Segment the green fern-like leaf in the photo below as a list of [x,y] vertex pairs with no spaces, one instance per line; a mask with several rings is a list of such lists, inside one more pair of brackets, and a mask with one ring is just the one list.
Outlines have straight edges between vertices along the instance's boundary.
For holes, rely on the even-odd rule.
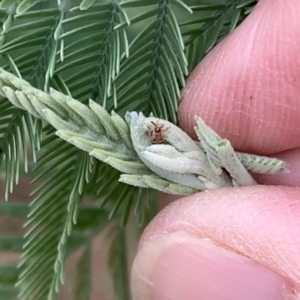
[[117,101],[113,82],[120,71],[120,59],[123,52],[128,57],[128,45],[126,33],[124,29],[114,30],[114,27],[122,22],[129,22],[125,12],[117,1],[112,1],[111,3],[97,4],[90,7],[86,10],[82,10],[81,6],[72,9],[72,17],[67,18],[62,24],[65,28],[65,32],[61,37],[66,45],[64,50],[63,61],[58,66],[56,72],[70,74],[65,80],[72,94],[79,99],[90,97],[105,107],[108,97],[112,96],[115,108],[117,105]]
[[[52,174],[34,193],[35,197],[31,205],[31,210],[28,216],[28,221],[26,225],[32,225],[26,235],[26,241],[22,257],[21,264],[22,269],[19,282],[20,290],[19,298],[24,299],[32,299],[33,294],[38,299],[53,299],[59,285],[63,281],[64,271],[63,266],[65,257],[66,247],[66,239],[71,230],[73,221],[76,217],[77,204],[80,198],[81,178],[85,176],[84,172],[73,172],[78,168],[80,169],[86,162],[87,157],[79,151],[72,148],[66,149],[63,143],[55,142],[51,145],[58,147],[55,149],[65,148],[62,154],[64,161],[60,161],[61,157],[49,157],[49,152],[41,158],[37,167],[47,165],[49,169],[56,167],[57,171]],[[42,246],[35,250],[33,250],[37,243]],[[66,152],[71,156],[66,160]],[[39,272],[34,272],[38,265],[39,267]],[[41,174],[36,178],[41,180]],[[45,143],[49,142],[46,138]],[[65,167],[65,172],[62,171]]]
[[[153,112],[156,116],[176,122],[176,114],[180,92],[180,87],[184,86],[184,75],[187,75],[187,63],[184,51],[184,44],[180,32],[177,20],[175,15],[171,8],[172,3],[177,4],[183,9],[188,9],[186,5],[181,1],[165,0],[160,0],[153,8],[143,15],[144,18],[155,17],[153,21],[134,39],[129,48],[130,54],[129,59],[123,60],[119,77],[116,80],[119,102],[119,109],[124,110],[134,106],[134,109],[142,111],[146,114]],[[130,1],[124,2],[123,7],[129,7],[134,5],[147,6],[155,3],[141,0],[139,1]]]
[[23,163],[25,171],[28,172],[28,156],[27,152],[28,147],[26,137],[29,135],[34,162],[36,159],[36,154],[35,150],[39,147],[41,135],[40,128],[40,120],[33,120],[32,116],[25,112],[15,108],[8,103],[6,99],[2,97],[0,100],[0,146],[2,153],[0,156],[0,165],[6,176],[6,180],[5,199],[8,200],[8,194],[13,192],[14,185],[19,183],[20,164]]
[[[8,54],[11,56],[23,77],[39,88],[47,90],[49,86],[49,80],[53,75],[55,67],[55,58],[59,43],[60,34],[62,29],[62,22],[65,16],[65,11],[60,8],[44,10],[29,11],[19,15],[15,15],[15,22],[16,24],[6,31],[6,43],[1,47],[0,54]],[[24,53],[24,49],[26,53],[22,55],[19,55],[20,52]]]

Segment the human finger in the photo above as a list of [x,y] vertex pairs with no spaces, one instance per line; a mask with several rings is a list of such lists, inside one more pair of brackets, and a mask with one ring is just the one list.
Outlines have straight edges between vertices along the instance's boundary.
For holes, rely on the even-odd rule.
[[296,188],[258,186],[254,187],[228,188],[196,194],[175,202],[167,207],[153,220],[144,233],[137,256],[133,264],[132,277],[132,288],[134,300],[169,299],[176,300],[187,299],[191,300],[222,299],[239,300],[255,299],[274,300],[298,299],[296,295],[300,293],[300,267],[299,258],[300,240],[299,236],[300,224],[300,207],[299,203],[300,189]]
[[221,136],[230,140],[235,148],[240,151],[261,154],[272,154],[295,148],[300,147],[300,86],[299,82],[300,74],[300,58],[299,54],[300,42],[298,35],[300,27],[300,19],[297,14],[300,9],[300,0],[261,0],[247,19],[231,34],[216,46],[202,61],[189,77],[185,88],[182,94],[182,101],[179,108],[179,123],[181,127],[194,137],[194,116],[199,115]]

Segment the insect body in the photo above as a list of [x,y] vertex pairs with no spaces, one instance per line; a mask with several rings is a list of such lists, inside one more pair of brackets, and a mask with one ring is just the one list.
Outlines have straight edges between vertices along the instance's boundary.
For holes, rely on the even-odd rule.
[[148,131],[148,135],[150,136],[151,143],[154,144],[160,144],[164,143],[165,139],[165,132],[170,128],[165,128],[165,125],[163,124],[159,124],[157,120],[156,124],[154,121],[151,121],[151,125],[149,125],[147,124]]

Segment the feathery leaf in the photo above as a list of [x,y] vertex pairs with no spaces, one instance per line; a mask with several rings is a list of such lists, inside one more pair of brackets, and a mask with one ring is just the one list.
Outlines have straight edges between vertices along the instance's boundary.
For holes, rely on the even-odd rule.
[[[187,63],[184,51],[184,46],[176,17],[171,8],[172,3],[179,5],[183,9],[189,9],[181,0],[174,1],[160,0],[153,9],[148,12],[144,13],[143,18],[149,18],[156,14],[156,18],[147,25],[133,41],[129,47],[131,55],[128,59],[122,61],[120,74],[116,80],[117,94],[119,101],[119,109],[141,110],[147,115],[152,112],[158,117],[171,120],[175,123],[177,119],[176,115],[179,96],[180,98],[180,89],[184,84],[184,75],[187,75]],[[150,1],[127,1],[122,6],[143,5],[147,6],[152,4]]]
[[30,138],[32,152],[34,160],[36,159],[36,155],[35,151],[39,146],[41,134],[40,129],[39,120],[33,120],[32,116],[27,113],[16,108],[8,103],[6,99],[1,97],[0,102],[0,147],[2,150],[2,154],[0,154],[0,166],[5,172],[6,180],[5,197],[6,201],[8,198],[8,194],[13,192],[14,184],[18,184],[20,171],[20,163],[23,162],[25,173],[28,169],[28,156],[27,152],[28,147],[26,139],[27,134]]
[[[107,101],[107,97],[113,96],[114,81],[120,70],[120,58],[124,52],[128,57],[128,44],[125,29],[114,30],[114,27],[122,22],[128,23],[127,15],[121,6],[116,0],[110,3],[96,4],[83,11],[81,7],[72,9],[73,16],[66,19],[63,23],[66,30],[60,37],[65,40],[66,46],[64,50],[64,62],[59,64],[56,72],[67,72],[72,70],[73,75],[66,79],[66,83],[73,95],[76,96],[79,89],[85,88],[85,97],[90,97],[105,107]],[[88,79],[86,83],[81,81],[86,73],[86,69],[88,69]],[[117,106],[117,102],[114,98],[114,105]],[[67,42],[71,39],[75,41],[71,43]],[[80,71],[73,71],[74,68]],[[67,30],[71,26],[72,30]]]

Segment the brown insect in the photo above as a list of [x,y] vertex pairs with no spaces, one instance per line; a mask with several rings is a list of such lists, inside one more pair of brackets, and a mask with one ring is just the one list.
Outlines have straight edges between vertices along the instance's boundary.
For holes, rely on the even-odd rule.
[[154,144],[160,144],[164,143],[165,139],[165,133],[169,128],[169,127],[167,128],[166,129],[164,124],[159,124],[157,120],[156,124],[154,121],[151,121],[152,126],[147,124],[148,131],[148,135],[150,136],[151,143]]

